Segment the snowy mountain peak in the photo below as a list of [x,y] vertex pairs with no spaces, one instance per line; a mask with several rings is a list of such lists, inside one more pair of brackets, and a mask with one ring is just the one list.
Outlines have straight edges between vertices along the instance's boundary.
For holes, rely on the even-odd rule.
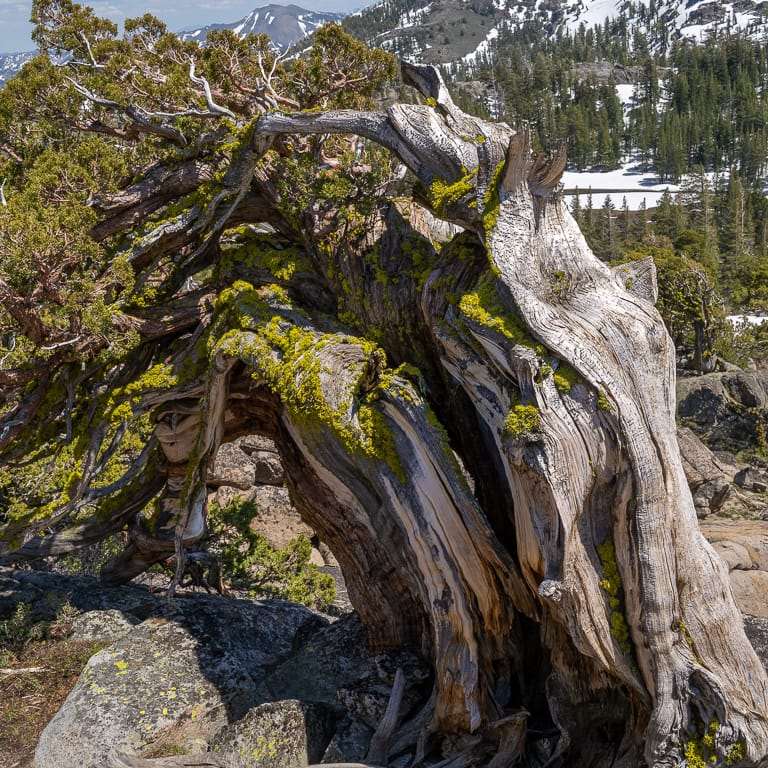
[[249,34],[267,34],[278,49],[284,50],[313,32],[319,27],[327,23],[336,22],[342,19],[342,14],[310,11],[295,5],[270,5],[257,7],[240,20],[230,23],[213,24],[194,30],[183,32],[179,35],[185,40],[193,40],[203,43],[211,31],[230,29],[241,38]]

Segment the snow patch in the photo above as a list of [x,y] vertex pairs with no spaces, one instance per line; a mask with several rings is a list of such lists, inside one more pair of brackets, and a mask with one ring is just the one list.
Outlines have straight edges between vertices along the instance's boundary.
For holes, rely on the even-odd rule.
[[606,172],[592,171],[565,171],[562,180],[565,194],[569,199],[569,205],[573,205],[573,199],[578,191],[581,207],[585,206],[587,197],[591,191],[594,209],[602,207],[608,197],[617,209],[622,208],[625,197],[629,210],[636,211],[641,209],[644,203],[647,208],[656,207],[666,191],[673,195],[679,192],[680,186],[663,182],[653,173],[640,171],[634,166],[625,166],[615,170]]
[[748,325],[749,326],[760,326],[767,322],[768,322],[768,316],[756,315],[732,315],[727,317],[727,320],[735,327]]
[[487,54],[490,49],[492,41],[498,38],[499,34],[498,28],[494,27],[487,34],[484,40],[480,42],[474,51],[462,57],[461,62],[470,64],[477,63],[478,57]]

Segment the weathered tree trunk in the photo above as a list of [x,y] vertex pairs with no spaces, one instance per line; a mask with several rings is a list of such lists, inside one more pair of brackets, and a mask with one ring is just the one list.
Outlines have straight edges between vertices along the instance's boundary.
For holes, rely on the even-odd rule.
[[[435,454],[435,437],[417,409],[387,395],[380,408],[394,428],[408,483],[382,482],[368,472],[367,498],[349,481],[344,458],[287,422],[288,433],[338,507],[333,518],[368,524],[373,511],[397,522],[398,535],[386,537],[387,550],[406,551],[417,583],[408,594],[420,596],[432,631],[431,649],[437,670],[436,728],[476,731],[500,715],[494,690],[499,662],[514,644],[511,611],[524,612],[541,622],[553,669],[548,688],[552,718],[572,739],[581,738],[579,705],[592,700],[596,690],[622,686],[631,714],[620,750],[593,764],[637,764],[641,752],[649,766],[675,765],[698,750],[710,728],[715,759],[758,763],[768,752],[768,690],[765,673],[744,634],[722,563],[699,532],[691,495],[685,481],[675,435],[674,348],[652,303],[594,256],[555,191],[564,162],[561,156],[548,163],[532,158],[527,135],[465,116],[453,105],[435,71],[410,67],[406,74],[437,107],[396,105],[383,114],[341,112],[304,116],[264,115],[259,132],[353,132],[389,147],[430,188],[440,213],[479,235],[490,261],[478,291],[457,306],[433,298],[441,273],[434,272],[423,289],[422,306],[445,369],[465,391],[484,427],[480,432],[489,452],[499,456],[513,502],[506,524],[516,532],[513,562],[454,472]],[[400,638],[399,622],[390,620],[391,609],[382,612],[395,640]],[[349,570],[367,547],[355,546],[352,556],[341,556]],[[329,527],[321,532],[332,547],[340,539]],[[322,529],[319,510],[311,521]],[[569,365],[578,376],[562,374]]]

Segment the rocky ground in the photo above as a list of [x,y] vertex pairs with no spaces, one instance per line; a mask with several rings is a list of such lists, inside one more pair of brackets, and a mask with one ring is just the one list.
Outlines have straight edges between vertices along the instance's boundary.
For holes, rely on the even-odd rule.
[[[408,683],[403,708],[406,718],[416,715],[430,693],[430,672],[412,651],[369,654],[359,621],[353,613],[335,619],[288,602],[244,600],[197,594],[167,600],[140,586],[104,588],[93,579],[43,572],[4,569],[0,571],[0,615],[12,616],[20,604],[31,607],[30,622],[57,628],[59,641],[98,649],[85,664],[71,691],[40,735],[35,751],[9,742],[7,733],[0,733],[0,765],[9,768],[103,768],[115,750],[147,757],[213,751],[234,756],[246,755],[266,768],[285,768],[313,763],[363,760],[374,729],[384,712],[397,668],[403,668]],[[51,669],[28,669],[18,675],[50,677]],[[0,687],[18,676],[1,676]]]
[[[377,654],[368,651],[361,626],[351,609],[336,560],[291,505],[275,445],[250,435],[222,447],[210,479],[211,501],[224,505],[236,497],[254,501],[258,511],[251,526],[279,548],[301,533],[313,542],[313,562],[335,575],[339,594],[330,616],[287,602],[186,593],[171,601],[151,592],[152,582],[107,590],[93,578],[33,570],[0,569],[0,766],[11,768],[101,768],[116,749],[145,758],[210,751],[228,755],[233,768],[257,763],[265,768],[293,768],[309,763],[363,760],[373,732],[385,709],[397,667],[403,667],[408,683],[403,711],[415,724],[431,689],[430,673],[413,651]],[[679,379],[679,443],[703,532],[729,567],[731,584],[752,641],[764,662],[768,663],[768,495],[768,374],[731,371]]]

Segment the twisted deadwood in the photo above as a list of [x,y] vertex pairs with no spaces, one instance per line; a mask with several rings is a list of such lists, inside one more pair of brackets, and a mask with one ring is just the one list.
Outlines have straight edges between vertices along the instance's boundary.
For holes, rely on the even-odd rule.
[[[341,112],[316,115],[265,115],[258,124],[260,133],[352,132],[387,146],[427,185],[476,172],[476,187],[449,203],[443,214],[481,236],[496,279],[499,298],[546,350],[577,371],[583,382],[564,394],[542,367],[541,355],[479,323],[460,323],[449,308],[439,325],[430,317],[443,364],[473,401],[491,451],[503,458],[513,502],[518,563],[546,635],[560,636],[552,645],[556,684],[584,694],[583,685],[602,687],[607,675],[623,681],[631,704],[634,736],[649,765],[675,765],[681,758],[681,746],[706,724],[717,723],[717,748],[756,763],[768,752],[768,692],[765,673],[744,634],[723,565],[698,530],[693,503],[683,473],[675,436],[674,348],[654,307],[596,259],[554,190],[565,163],[561,155],[547,165],[532,158],[527,134],[466,116],[455,107],[436,72],[407,65],[405,75],[437,104],[436,108],[396,104],[384,114]],[[503,633],[486,612],[483,632],[463,639],[468,655],[444,653],[438,639],[436,658],[438,682],[437,720],[444,727],[478,729],[493,708],[488,684],[479,681],[490,660],[478,649]],[[439,510],[435,516],[443,522],[442,546],[458,555],[462,591],[498,617],[504,607],[527,608],[507,591],[492,593],[479,577],[487,557],[477,550],[478,536],[462,547]],[[506,381],[515,381],[525,403],[534,404],[540,415],[538,434],[504,440],[504,415],[512,405]],[[458,599],[444,607],[433,597],[432,627],[454,626],[451,648],[469,626]],[[624,597],[608,582],[614,551]],[[590,671],[568,669],[573,651],[583,656]],[[553,719],[563,727],[572,715],[554,706]],[[418,462],[410,464],[423,492],[427,484]],[[631,636],[622,642],[621,601]],[[425,557],[424,580],[428,585],[435,564]],[[637,760],[626,742],[616,758]],[[413,430],[413,421],[397,420],[401,430]],[[431,278],[421,300],[429,305]],[[568,652],[561,646],[563,633],[570,639]],[[469,561],[461,558],[475,545]]]
[[[158,530],[151,537],[134,525],[132,544],[106,575],[122,581],[172,553],[175,541],[195,541],[204,531],[205,503],[179,479],[195,475],[199,490],[219,442],[250,431],[270,435],[280,448],[292,497],[304,518],[335,551],[374,648],[414,643],[434,662],[435,688],[431,701],[394,734],[390,755],[417,744],[417,759],[442,748],[447,765],[513,765],[523,757],[532,765],[667,767],[708,749],[723,763],[758,766],[768,752],[768,680],[744,633],[723,565],[699,532],[676,441],[674,418],[674,349],[656,310],[653,270],[613,271],[596,259],[556,193],[565,158],[532,158],[527,134],[466,115],[455,106],[435,69],[404,65],[404,77],[435,105],[394,105],[385,112],[342,111],[292,115],[265,113],[229,184],[235,202],[211,208],[198,228],[281,219],[269,181],[252,171],[265,137],[283,134],[357,134],[392,150],[422,185],[421,202],[464,230],[438,252],[432,243],[439,228],[421,208],[381,204],[364,246],[312,254],[317,273],[340,272],[340,280],[302,279],[289,285],[292,300],[264,286],[275,278],[250,273],[253,289],[236,291],[238,325],[217,348],[215,371],[204,379],[145,398],[144,405],[156,408],[165,482]],[[361,329],[375,328],[391,362],[419,361],[418,384],[385,367],[380,351],[325,315],[340,300]],[[195,237],[178,221],[135,257],[135,264]],[[429,253],[429,276],[414,276],[413,241]],[[140,193],[111,212],[127,222],[145,201]],[[365,249],[376,247],[384,281],[365,267]],[[215,237],[190,260],[214,258]],[[313,411],[294,397],[311,385]],[[163,196],[166,174],[152,180]]]

